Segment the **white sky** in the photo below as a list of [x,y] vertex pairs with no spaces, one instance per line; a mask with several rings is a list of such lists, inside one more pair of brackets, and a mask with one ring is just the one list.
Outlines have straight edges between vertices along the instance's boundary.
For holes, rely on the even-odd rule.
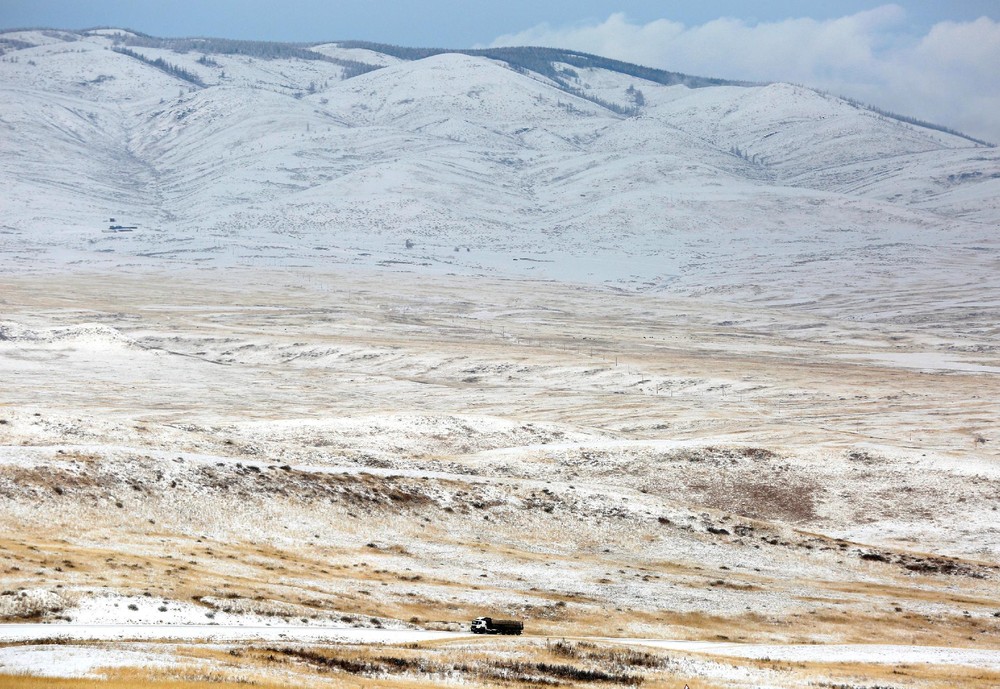
[[993,142],[1000,142],[1000,22],[987,17],[961,21],[939,21],[917,31],[906,8],[891,4],[826,20],[803,17],[757,22],[733,18],[720,18],[693,25],[666,19],[638,22],[619,12],[602,20],[561,26],[542,24],[495,38],[489,45],[540,45],[570,48],[636,63],[703,76],[760,81],[792,81],[856,98],[895,112],[942,124]]

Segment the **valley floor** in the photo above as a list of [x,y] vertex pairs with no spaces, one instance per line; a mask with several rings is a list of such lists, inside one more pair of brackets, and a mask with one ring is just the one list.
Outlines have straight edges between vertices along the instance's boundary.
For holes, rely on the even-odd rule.
[[[164,686],[255,682],[265,686],[616,685],[715,687],[806,686],[987,687],[1000,685],[1000,342],[992,335],[914,323],[831,317],[834,307],[750,306],[551,283],[360,271],[339,274],[273,269],[260,271],[28,275],[0,281],[0,623],[47,625],[29,636],[0,633],[0,686],[35,686],[27,675],[77,677],[64,686]],[[242,640],[136,632],[168,625],[281,629],[278,635]],[[525,637],[479,638],[458,634],[483,613],[525,619]],[[121,637],[61,636],[81,627],[120,626]],[[344,630],[338,644],[318,630]]]

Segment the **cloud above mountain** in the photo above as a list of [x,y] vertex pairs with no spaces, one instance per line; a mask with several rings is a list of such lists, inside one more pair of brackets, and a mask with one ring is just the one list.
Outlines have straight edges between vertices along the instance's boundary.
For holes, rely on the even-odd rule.
[[574,49],[655,67],[699,75],[760,81],[787,81],[801,83],[859,99],[884,108],[958,129],[1000,143],[1000,69],[1000,22],[984,17],[968,22],[939,22],[925,32],[913,32],[903,7],[891,4],[830,20],[796,18],[773,22],[753,22],[725,17],[692,27],[667,19],[635,24],[623,13],[614,13],[602,22],[559,26],[544,24],[494,39],[492,46],[537,45]]

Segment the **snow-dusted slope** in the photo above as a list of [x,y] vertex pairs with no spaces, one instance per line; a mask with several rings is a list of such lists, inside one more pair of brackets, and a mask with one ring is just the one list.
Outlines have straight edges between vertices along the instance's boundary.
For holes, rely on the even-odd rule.
[[[962,137],[908,124],[798,86],[668,86],[607,68],[556,63],[544,74],[482,56],[446,53],[409,61],[371,49],[325,44],[306,56],[259,57],[239,49],[176,51],[137,36],[106,30],[84,34],[33,31],[4,33],[0,78],[0,177],[4,186],[0,257],[5,267],[44,267],[76,262],[105,268],[139,264],[328,266],[343,263],[426,270],[550,277],[699,293],[719,292],[798,301],[836,296],[847,285],[906,291],[916,271],[924,282],[995,286],[1000,155]],[[137,225],[133,232],[108,233],[109,224]]]

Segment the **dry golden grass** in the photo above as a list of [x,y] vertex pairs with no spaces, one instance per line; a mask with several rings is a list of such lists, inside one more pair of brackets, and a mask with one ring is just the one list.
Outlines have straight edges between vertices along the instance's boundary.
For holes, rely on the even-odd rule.
[[[234,610],[286,615],[295,618],[327,615],[400,619],[420,623],[468,620],[483,613],[479,605],[467,603],[460,594],[467,590],[509,595],[511,580],[502,587],[478,579],[454,581],[420,574],[419,565],[406,572],[396,559],[408,557],[387,549],[277,546],[242,542],[216,542],[165,533],[163,546],[151,547],[147,536],[132,535],[143,554],[129,554],[127,544],[78,544],[52,536],[22,534],[20,538],[0,538],[0,552],[5,558],[4,586],[103,586],[136,596],[148,591],[152,596],[195,602],[206,596],[217,598],[222,609],[230,599]],[[643,609],[609,610],[600,600],[532,588],[530,581],[521,582],[518,596],[536,607],[528,616],[530,634],[567,636],[610,635],[718,640],[807,642],[820,637],[852,642],[954,645],[983,648],[1000,648],[1000,619],[964,617],[962,609],[992,613],[996,602],[978,592],[981,582],[918,577],[882,582],[842,581],[783,581],[742,573],[737,580],[723,582],[742,590],[788,591],[789,598],[806,602],[803,593],[831,590],[841,597],[818,600],[812,611],[771,617],[746,614],[728,616]],[[628,566],[688,587],[712,586],[716,575],[688,565],[659,562],[648,568]],[[479,544],[491,554],[518,561],[537,559],[537,554],[506,545]],[[946,603],[952,612],[930,616],[913,612],[918,603]],[[969,584],[956,591],[953,583]],[[407,589],[419,586],[419,594]]]
[[[1000,457],[1000,444],[973,446],[966,441],[994,420],[1000,380],[990,376],[933,375],[901,369],[847,365],[838,357],[857,350],[849,337],[828,346],[774,329],[756,331],[716,325],[721,318],[739,320],[732,305],[722,315],[688,302],[673,303],[636,296],[621,301],[556,286],[503,284],[482,301],[501,314],[508,338],[464,317],[484,304],[470,303],[467,282],[414,280],[389,300],[379,279],[329,277],[327,293],[295,292],[280,284],[206,286],[198,281],[68,276],[65,302],[30,280],[5,280],[2,290],[12,315],[48,313],[69,323],[79,319],[79,310],[102,312],[126,332],[150,330],[192,339],[191,352],[204,346],[200,338],[249,338],[280,346],[297,341],[332,347],[397,348],[407,359],[428,359],[427,371],[382,371],[369,382],[340,388],[326,370],[257,362],[242,369],[235,388],[207,378],[203,387],[163,387],[163,399],[183,401],[160,409],[147,397],[156,389],[116,390],[107,409],[90,401],[91,371],[74,380],[68,367],[53,378],[22,384],[23,405],[69,409],[114,422],[119,403],[127,419],[146,414],[137,448],[156,439],[158,419],[188,422],[188,415],[230,420],[336,416],[417,408],[440,414],[469,413],[468,385],[445,365],[454,358],[528,366],[609,369],[614,356],[653,377],[753,381],[758,389],[745,403],[735,395],[702,394],[665,398],[626,394],[583,381],[573,390],[492,379],[476,383],[475,413],[607,429],[624,437],[663,437],[663,418],[687,420],[669,430],[671,439],[740,434],[763,447],[799,449],[877,442],[958,456]],[[841,581],[796,580],[745,573],[716,575],[687,563],[642,561],[645,544],[665,536],[637,533],[629,552],[607,557],[545,549],[578,525],[547,524],[532,532],[512,533],[493,523],[482,543],[465,542],[437,523],[399,525],[399,539],[378,549],[325,547],[277,530],[262,536],[282,545],[199,539],[113,508],[87,512],[98,522],[108,519],[107,530],[68,541],[64,533],[12,523],[0,541],[3,588],[79,586],[192,601],[208,596],[251,606],[272,601],[300,607],[303,615],[337,612],[357,617],[464,621],[484,612],[461,595],[467,590],[538,607],[529,620],[530,634],[654,636],[706,640],[809,641],[820,636],[842,640],[1000,648],[1000,623],[964,618],[963,608],[981,614],[997,607],[984,582],[961,577],[899,576],[901,569],[878,565],[865,569],[846,556]],[[683,613],[657,609],[662,599],[650,595],[640,610],[616,609],[612,598],[577,596],[514,579],[499,586],[460,574],[445,579],[436,563],[419,560],[419,540],[453,548],[479,549],[503,566],[574,561],[594,566],[593,584],[615,556],[630,573],[644,568],[674,586],[697,590],[723,575],[725,593],[782,597],[805,611],[774,615]],[[101,456],[67,449],[52,460],[53,471],[26,470],[11,477],[39,486],[43,498],[66,502],[87,488],[68,463],[101,469]],[[239,459],[240,445],[220,447],[220,438],[205,434],[158,445]],[[381,516],[373,508],[356,521],[330,519],[344,533],[363,538],[365,520]],[[391,376],[432,384],[410,398],[383,380]],[[7,442],[73,443],[74,437],[26,433]],[[354,478],[363,488],[391,492],[392,483],[363,475]],[[932,617],[911,612],[918,603],[943,604],[946,612]],[[278,389],[295,390],[294,414],[286,397],[267,394]],[[723,341],[739,331],[740,347],[728,350]],[[573,534],[580,550],[592,550],[586,536]],[[919,441],[907,438],[906,425],[921,428]],[[768,503],[796,498],[791,495],[763,496]],[[12,424],[0,426],[0,441],[14,431]],[[316,320],[317,307],[337,318]],[[659,317],[674,310],[685,318]]]
[[838,643],[863,643],[946,646],[1000,650],[1000,619],[974,619],[958,614],[929,617],[889,609],[884,613],[867,613],[852,609],[840,612],[795,613],[781,616],[765,616],[754,613],[726,616],[697,612],[690,613],[635,611],[616,612],[612,615],[589,612],[567,611],[565,619],[547,622],[532,621],[532,633],[576,637],[588,635],[647,638],[651,636],[691,640],[791,643],[815,643],[817,639],[836,639]]
[[[667,656],[644,650],[635,651],[618,646],[567,642],[552,644],[529,639],[488,637],[447,643],[412,644],[404,648],[346,646],[258,648],[244,650],[240,656],[262,670],[278,667],[284,672],[314,670],[322,675],[336,677],[339,686],[357,686],[357,682],[367,683],[367,678],[394,675],[388,684],[392,687],[400,679],[412,682],[414,686],[436,685],[445,676],[451,684],[458,681],[467,686],[534,686],[538,677],[542,683],[569,686],[631,686],[674,677],[683,681],[671,668]],[[558,653],[559,647],[574,649],[571,653]],[[714,686],[706,683],[697,686],[706,687]]]
[[[486,637],[473,639],[438,641],[399,647],[338,646],[258,646],[226,648],[196,645],[176,647],[175,652],[182,665],[171,670],[115,669],[104,671],[107,679],[65,679],[35,678],[18,675],[0,675],[0,689],[224,689],[250,685],[261,687],[330,687],[334,689],[358,689],[362,687],[423,689],[457,682],[470,687],[536,687],[531,677],[548,675],[565,686],[626,687],[641,679],[641,686],[653,689],[678,689],[686,684],[692,689],[749,688],[761,685],[792,687],[827,686],[904,686],[913,689],[992,689],[1000,685],[1000,672],[950,665],[800,662],[717,658],[718,672],[743,679],[713,680],[697,669],[703,655],[573,640],[538,641],[526,638]],[[592,669],[609,673],[607,679],[596,678],[571,680],[558,673],[581,672]],[[677,656],[692,659],[677,665]],[[742,671],[734,676],[726,667]]]
[[768,669],[780,668],[793,677],[814,681],[819,677],[831,684],[843,684],[859,686],[869,686],[874,685],[919,687],[923,689],[953,689],[958,686],[964,689],[994,689],[1000,685],[1000,671],[989,670],[952,665],[898,664],[808,663],[787,663],[763,661],[753,661],[747,664]]
[[[970,621],[960,611],[993,612],[996,604],[982,590],[983,582],[963,578],[917,577],[887,578],[881,582],[862,581],[778,580],[742,571],[737,580],[684,563],[662,562],[625,565],[631,571],[694,588],[718,585],[740,591],[787,592],[789,599],[816,603],[811,611],[769,618],[747,615],[678,614],[668,610],[609,610],[600,599],[533,589],[531,581],[503,580],[503,587],[478,579],[450,580],[422,573],[418,560],[390,548],[342,548],[214,541],[161,532],[153,534],[125,534],[121,543],[77,544],[55,534],[23,533],[18,537],[0,538],[0,551],[5,561],[4,587],[103,586],[125,592],[195,602],[206,596],[242,601],[233,609],[252,610],[256,601],[295,606],[286,613],[298,618],[329,614],[425,621],[463,621],[483,613],[479,606],[464,602],[461,593],[468,590],[510,595],[511,588],[537,608],[531,616],[530,633],[554,635],[628,635],[699,639],[807,641],[820,635],[848,642],[882,642],[965,645],[979,647],[1000,647],[1000,623]],[[558,559],[504,543],[481,543],[475,547],[514,563]],[[917,603],[945,603],[953,612],[930,617],[912,612]],[[596,572],[612,565],[590,554],[575,559],[593,559]],[[840,594],[827,599],[814,595],[822,590]]]
[[568,642],[548,642],[514,637],[484,637],[446,643],[408,644],[403,647],[343,645],[312,647],[286,644],[221,647],[213,645],[186,645],[172,649],[181,666],[166,670],[127,668],[102,671],[109,681],[66,685],[72,688],[81,687],[202,687],[210,680],[213,686],[227,687],[242,683],[270,687],[280,678],[282,686],[379,687],[429,687],[458,681],[469,687],[536,687],[536,678],[563,686],[628,687],[642,682],[644,686],[663,687],[687,684],[703,689],[716,686],[710,683],[693,684],[689,676],[676,674],[667,655],[646,649],[632,650],[616,645]]
[[[68,679],[33,677],[0,674],[0,689],[243,689],[247,686],[245,682],[209,681],[188,681],[177,679],[154,679],[146,677],[138,677],[118,679]],[[253,685],[265,689],[277,689],[289,685],[256,681]]]
[[[872,598],[886,598],[894,600],[911,600],[923,602],[954,604],[968,607],[995,610],[997,605],[996,597],[987,592],[977,596],[968,590],[970,584],[979,588],[989,585],[959,580],[937,580],[930,578],[916,580],[917,585],[913,585],[913,580],[905,580],[898,584],[882,582],[862,581],[831,582],[815,581],[808,583],[828,590],[859,595]],[[955,583],[967,584],[966,591],[956,591]]]

